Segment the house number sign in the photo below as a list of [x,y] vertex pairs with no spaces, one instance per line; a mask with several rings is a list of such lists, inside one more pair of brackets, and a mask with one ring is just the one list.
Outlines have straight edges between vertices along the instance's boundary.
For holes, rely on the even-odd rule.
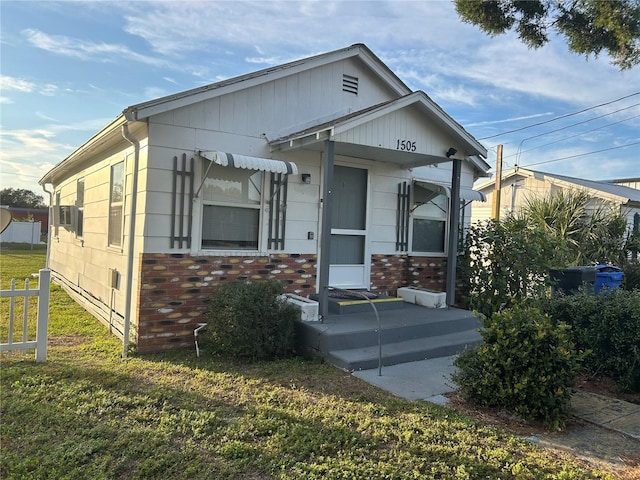
[[404,151],[415,152],[417,148],[416,143],[416,141],[406,140],[397,139],[396,149],[399,150]]

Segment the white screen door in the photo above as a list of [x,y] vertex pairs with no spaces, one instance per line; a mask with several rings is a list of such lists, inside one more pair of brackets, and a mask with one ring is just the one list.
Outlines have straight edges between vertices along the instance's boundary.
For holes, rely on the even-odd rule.
[[366,169],[341,166],[335,166],[332,202],[332,220],[329,282],[331,286],[343,288],[368,288],[368,269],[369,261],[367,253],[367,231],[366,218],[368,173]]

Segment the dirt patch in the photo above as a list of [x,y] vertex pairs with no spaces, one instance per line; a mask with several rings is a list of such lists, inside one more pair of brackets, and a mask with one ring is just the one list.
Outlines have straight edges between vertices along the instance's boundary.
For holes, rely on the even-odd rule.
[[640,393],[621,392],[613,380],[607,377],[583,376],[576,381],[576,388],[586,392],[593,393],[614,398],[615,398],[636,404],[640,404]]

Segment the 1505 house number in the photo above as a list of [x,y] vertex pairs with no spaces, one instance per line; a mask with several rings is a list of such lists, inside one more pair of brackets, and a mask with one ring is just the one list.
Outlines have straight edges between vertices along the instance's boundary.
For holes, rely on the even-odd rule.
[[406,140],[402,140],[398,139],[397,142],[396,149],[399,150],[404,151],[415,152],[417,148],[416,145],[416,141]]

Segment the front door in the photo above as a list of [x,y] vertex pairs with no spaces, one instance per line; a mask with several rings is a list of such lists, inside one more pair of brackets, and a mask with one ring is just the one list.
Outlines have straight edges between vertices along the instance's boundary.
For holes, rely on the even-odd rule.
[[368,173],[366,169],[341,166],[334,166],[332,205],[332,220],[329,277],[329,285],[333,287],[345,288],[368,288],[369,257],[367,250],[367,226],[366,222]]

